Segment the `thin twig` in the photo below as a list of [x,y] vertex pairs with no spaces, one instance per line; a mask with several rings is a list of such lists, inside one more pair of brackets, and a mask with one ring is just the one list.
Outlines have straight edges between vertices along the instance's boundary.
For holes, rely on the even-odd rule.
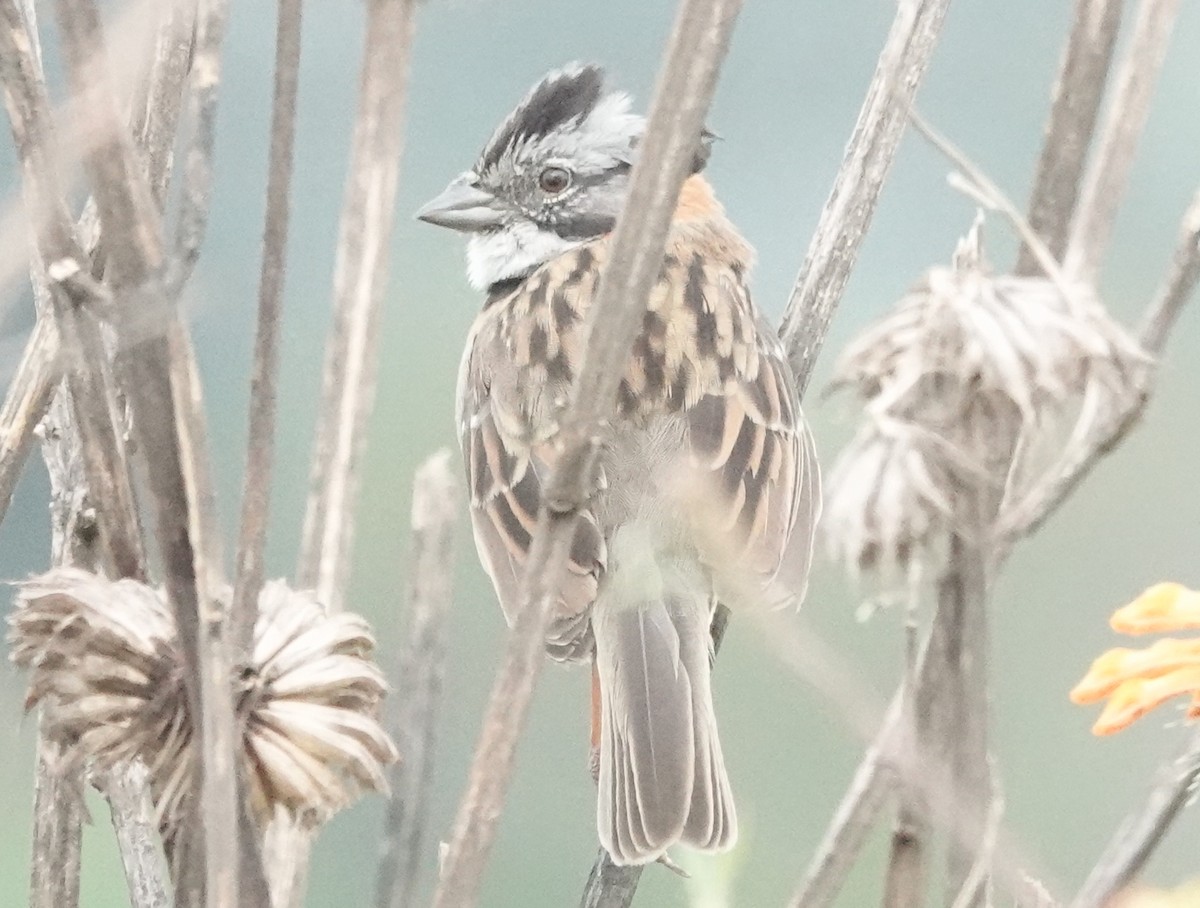
[[[351,156],[340,219],[334,278],[334,322],[326,347],[321,398],[310,473],[310,486],[297,566],[297,586],[312,589],[327,609],[340,610],[349,573],[354,527],[354,509],[368,418],[373,407],[378,356],[380,314],[387,283],[395,198],[403,140],[403,117],[413,36],[416,22],[417,0],[371,0],[367,8],[366,38]],[[303,904],[311,837],[308,831],[283,818],[271,824],[269,839],[271,889],[277,905],[286,908]]]
[[140,86],[132,111],[130,130],[145,162],[145,168],[152,193],[161,212],[172,172],[173,152],[184,96],[184,89],[192,63],[194,38],[196,33],[196,0],[174,0],[164,9],[154,44],[154,58],[148,76]]
[[594,489],[596,459],[615,400],[618,383],[643,316],[650,288],[660,271],[670,220],[691,161],[742,0],[681,0],[668,43],[627,198],[612,239],[611,254],[588,317],[589,326],[604,324],[604,331],[590,329],[570,403],[562,415],[558,459],[547,482],[543,506],[526,568],[524,602],[513,624],[493,687],[471,768],[468,789],[461,799],[442,876],[434,901],[435,908],[470,908],[476,901],[514,763],[517,741],[524,725],[534,685],[544,662],[543,641],[573,536],[577,515]]
[[1092,162],[1087,172],[1071,229],[1064,261],[1066,272],[1086,283],[1094,284],[1109,245],[1119,204],[1125,192],[1137,144],[1144,129],[1159,74],[1181,0],[1141,0],[1134,24],[1129,48],[1119,67],[1114,97],[1109,106]]
[[58,339],[51,315],[37,320],[0,410],[0,523],[4,518],[34,439],[34,432],[50,405],[60,373],[58,366]]
[[926,884],[926,841],[929,835],[928,810],[923,803],[919,787],[908,782],[918,770],[918,742],[929,735],[928,723],[934,712],[919,705],[921,653],[916,595],[910,595],[905,617],[905,672],[903,684],[898,694],[901,704],[901,735],[897,752],[897,760],[902,768],[900,775],[900,803],[892,834],[882,902],[884,908],[919,908],[925,902]]
[[[1052,105],[1028,207],[1030,224],[1056,262],[1062,260],[1078,195],[1080,180],[1107,80],[1121,17],[1124,0],[1075,0],[1073,20],[1054,87]],[[1040,272],[1039,262],[1028,245],[1022,245],[1014,270],[1018,274],[1032,275]]]
[[454,530],[461,498],[458,479],[451,469],[452,454],[443,449],[425,461],[415,475],[412,509],[412,550],[408,601],[410,615],[407,643],[402,652],[394,695],[396,722],[392,736],[403,756],[389,771],[391,797],[386,818],[375,900],[376,908],[400,908],[413,904],[422,866],[433,863],[424,859],[425,834],[433,776],[436,724],[444,673],[446,620],[452,600]]
[[[841,166],[788,303],[781,330],[801,392],[806,389],[835,308],[839,302],[897,148],[916,92],[932,55],[949,1],[945,0],[904,0],[899,6]],[[797,908],[830,904],[853,865],[895,782],[894,774],[885,768],[901,713],[899,697],[889,709],[879,734],[863,759],[846,794],[838,808],[792,902]]]
[[326,349],[322,392],[298,569],[298,586],[316,589],[318,599],[329,608],[339,609],[349,568],[353,531],[353,508],[358,482],[358,468],[365,442],[365,425],[373,404],[378,354],[379,316],[387,282],[395,197],[402,144],[402,121],[417,0],[372,0],[368,7],[367,38],[350,165],[340,221],[334,283],[334,325]]
[[110,808],[111,818],[123,863],[132,908],[169,908],[171,902],[167,885],[168,872],[149,799],[147,773],[144,766],[138,763],[109,772],[103,780],[103,789]]
[[814,854],[801,885],[788,903],[793,908],[822,908],[833,904],[842,885],[853,867],[896,784],[897,778],[892,756],[895,738],[900,729],[902,708],[901,697],[898,693],[885,715],[879,731],[863,757]]
[[[1107,418],[1100,419],[1080,442],[1063,456],[1060,469],[1032,489],[1021,502],[1006,509],[1000,529],[1005,546],[1037,531],[1079,485],[1102,458],[1115,449],[1139,421],[1147,408],[1153,388],[1154,368],[1148,368],[1135,375],[1124,404],[1117,406]],[[1191,298],[1200,279],[1200,190],[1192,200],[1183,218],[1178,238],[1167,273],[1142,319],[1138,342],[1147,353],[1156,357],[1162,354],[1172,329],[1181,311]]]
[[988,808],[983,836],[980,847],[973,864],[950,908],[969,908],[981,898],[990,905],[985,886],[997,846],[997,842],[1004,810],[1004,801],[999,791],[998,785],[994,785],[990,804]]
[[191,69],[190,111],[194,132],[184,158],[183,183],[173,254],[168,262],[165,283],[171,298],[177,298],[197,262],[207,227],[211,198],[218,95],[221,73],[221,49],[226,27],[229,0],[197,0],[196,32]]
[[803,395],[832,317],[857,258],[859,246],[868,229],[880,193],[906,125],[909,110],[935,46],[949,0],[902,0],[880,57],[846,153],[791,294],[780,330]]
[[1118,829],[1072,903],[1072,908],[1101,908],[1110,904],[1113,896],[1137,875],[1167,832],[1176,817],[1193,795],[1200,776],[1200,728],[1194,733],[1178,756],[1160,769],[1157,780],[1144,805],[1128,817]]
[[275,436],[280,331],[284,290],[300,56],[302,0],[281,0],[278,7],[275,69],[262,260],[251,388],[247,456],[242,492],[242,504],[232,614],[231,639],[238,659],[249,650],[257,613],[257,601],[264,577],[264,558]]

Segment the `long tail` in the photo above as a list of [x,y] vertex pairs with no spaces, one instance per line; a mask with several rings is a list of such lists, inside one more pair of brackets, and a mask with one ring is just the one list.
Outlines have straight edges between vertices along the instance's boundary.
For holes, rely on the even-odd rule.
[[701,596],[668,596],[662,601],[630,604],[598,602],[593,617],[601,698],[599,783],[597,819],[600,841],[618,865],[652,862],[678,841],[707,852],[731,848],[737,837],[736,814],[719,741],[710,688],[710,602]]

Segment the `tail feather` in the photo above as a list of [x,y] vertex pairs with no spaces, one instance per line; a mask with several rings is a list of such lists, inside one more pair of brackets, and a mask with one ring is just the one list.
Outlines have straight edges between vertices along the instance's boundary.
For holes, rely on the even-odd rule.
[[618,864],[643,863],[657,858],[678,841],[702,850],[730,848],[736,836],[732,798],[718,739],[709,686],[708,607],[707,601],[670,597],[664,602],[643,603],[635,607],[598,608],[594,615],[598,671],[601,689],[601,735],[597,825],[601,842]]

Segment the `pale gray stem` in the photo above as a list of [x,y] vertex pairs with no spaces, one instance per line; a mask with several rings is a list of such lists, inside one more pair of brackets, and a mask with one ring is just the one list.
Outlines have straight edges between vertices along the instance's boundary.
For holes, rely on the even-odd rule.
[[0,410],[0,523],[4,519],[33,442],[35,430],[46,412],[54,395],[60,373],[58,366],[58,339],[51,315],[38,319],[25,348]]
[[[434,904],[438,908],[468,908],[475,905],[514,764],[517,741],[524,726],[534,685],[544,662],[543,641],[571,545],[577,514],[594,489],[596,456],[614,406],[617,388],[644,313],[650,290],[660,271],[669,225],[683,181],[688,174],[742,0],[681,0],[656,86],[639,157],[631,176],[630,192],[614,232],[609,259],[588,317],[588,340],[569,404],[561,416],[560,454],[547,483],[543,507],[526,568],[523,604],[515,618],[492,690],[471,767],[467,791],[461,799]],[[602,322],[605,330],[590,330]]]
[[[350,161],[340,219],[334,278],[334,323],[326,346],[321,397],[310,472],[310,484],[297,567],[297,586],[315,590],[318,599],[330,610],[340,610],[350,569],[354,526],[354,509],[367,423],[374,402],[381,307],[387,284],[396,192],[403,141],[403,119],[412,42],[416,21],[417,0],[371,0],[367,8],[366,39]],[[277,907],[296,908],[303,904],[311,834],[283,817],[273,822],[268,832],[271,886]]]
[[402,139],[402,125],[417,0],[371,0],[368,6],[366,42],[352,149],[340,221],[334,280],[334,324],[326,348],[322,391],[297,575],[297,586],[316,589],[317,598],[330,609],[340,609],[348,574],[353,534],[353,514],[366,425],[374,400],[381,303],[386,289]]
[[929,834],[928,811],[919,787],[910,783],[918,770],[917,742],[929,736],[928,721],[934,714],[922,696],[927,689],[920,684],[922,659],[918,641],[919,629],[915,595],[906,609],[905,628],[906,639],[904,680],[900,692],[901,713],[896,760],[900,767],[900,803],[892,834],[882,902],[884,908],[919,908],[925,903],[927,846]]
[[30,908],[77,908],[79,901],[81,840],[81,825],[83,814],[83,796],[81,776],[78,770],[64,771],[62,749],[43,734],[39,734],[34,803],[34,828],[30,888]]
[[601,848],[590,872],[579,908],[627,908],[632,904],[644,869],[643,865],[619,866],[614,864],[609,853]]
[[1118,69],[1114,96],[1109,106],[1092,160],[1087,172],[1071,228],[1064,261],[1065,271],[1086,283],[1094,284],[1109,245],[1119,204],[1125,191],[1138,141],[1144,128],[1159,75],[1181,0],[1141,0],[1135,20],[1129,47]]
[[781,330],[802,396],[834,312],[855,263],[861,242],[869,227],[877,201],[905,127],[911,105],[935,47],[949,0],[901,0],[832,190],[824,208],[787,305]]
[[285,280],[301,44],[302,0],[281,0],[278,7],[275,68],[262,261],[251,386],[247,456],[242,491],[242,502],[232,614],[231,639],[237,659],[245,658],[250,650],[257,613],[257,602],[264,578],[264,560],[274,448],[278,385],[279,342]]
[[153,812],[148,795],[148,782],[146,768],[140,762],[110,771],[102,781],[124,868],[132,908],[169,908],[172,903],[168,886],[169,877],[158,831],[153,821]]
[[414,903],[422,867],[435,864],[426,852],[426,828],[434,769],[437,719],[444,673],[446,621],[452,601],[454,530],[461,501],[460,487],[449,450],[441,450],[424,462],[415,475],[412,509],[412,549],[408,597],[410,617],[406,644],[401,655],[393,698],[396,720],[392,736],[403,757],[388,770],[391,796],[386,817],[375,899],[376,908],[401,908]]
[[[1092,139],[1100,103],[1104,93],[1125,0],[1075,0],[1073,22],[1064,50],[1053,92],[1053,100],[1028,208],[1030,224],[1055,260],[1061,262],[1067,244],[1068,232],[1077,201],[1080,179]],[[1013,272],[1032,276],[1042,271],[1037,258],[1027,245],[1023,245]]]
[[[96,135],[82,158],[103,224],[108,255],[106,278],[114,290],[119,373],[133,410],[134,433],[148,465],[147,475],[168,599],[172,605],[185,659],[189,708],[200,737],[199,800],[183,830],[194,839],[186,851],[204,859],[184,862],[175,882],[180,905],[198,904],[201,891],[208,905],[267,904],[267,895],[253,866],[254,848],[243,859],[241,844],[250,846],[239,830],[245,819],[238,798],[239,743],[234,716],[228,657],[223,637],[224,613],[217,596],[223,584],[212,488],[206,456],[201,394],[187,334],[162,284],[161,224],[149,182],[139,166],[130,135],[118,118],[98,11],[93,0],[60,0],[57,6],[69,81],[73,94],[91,114]],[[201,20],[198,44],[211,49],[216,40],[211,34],[214,5]],[[206,58],[201,89],[214,93],[218,74],[215,59]]]
[[23,194],[36,226],[38,254],[50,272],[47,281],[60,343],[59,364],[65,376],[92,494],[107,505],[96,512],[102,546],[109,566],[116,575],[146,580],[138,517],[111,377],[107,365],[107,351],[98,326],[88,310],[96,301],[70,279],[86,270],[87,259],[76,243],[56,167],[58,153],[55,146],[48,99],[37,56],[38,39],[16,0],[0,0],[0,69],[6,89],[10,123],[23,169]]
[[1163,838],[1177,816],[1194,795],[1200,775],[1200,728],[1194,732],[1178,756],[1159,770],[1158,777],[1144,805],[1126,818],[1116,832],[1072,903],[1070,908],[1104,908],[1120,890],[1136,877]]
[[879,731],[863,757],[847,790],[838,806],[806,871],[803,882],[788,904],[793,908],[825,908],[832,905],[854,865],[896,785],[897,777],[894,766],[895,737],[901,729],[902,695],[898,693],[887,711]]
[[[1002,527],[1004,551],[1017,540],[1036,532],[1091,472],[1095,465],[1114,449],[1137,424],[1147,408],[1153,390],[1154,370],[1152,366],[1136,374],[1125,401],[1116,405],[1108,417],[1099,420],[1085,438],[1064,456],[1062,468],[1035,487],[1022,501],[1006,510]],[[1167,273],[1142,319],[1138,340],[1145,351],[1156,358],[1161,355],[1179,314],[1192,297],[1200,277],[1200,191],[1197,191],[1185,213]]]
[[[989,513],[959,514],[965,527],[951,539],[946,572],[939,584],[939,607],[926,660],[933,668],[937,686],[929,698],[942,705],[933,711],[937,716],[934,734],[921,742],[925,749],[933,747],[950,771],[947,786],[952,793],[956,827],[948,842],[946,904],[953,904],[971,874],[984,841],[988,808],[994,786],[988,740],[990,707],[988,668],[989,638],[987,575],[990,553],[987,543],[989,522],[994,515],[994,507]],[[984,892],[978,889],[965,908],[982,908]]]
[[167,272],[164,282],[171,299],[177,298],[197,262],[206,231],[210,209],[218,97],[221,73],[221,51],[228,15],[228,0],[194,0],[196,7],[195,31],[189,100],[189,110],[193,124],[192,140],[185,152],[180,207],[172,256],[165,264]]

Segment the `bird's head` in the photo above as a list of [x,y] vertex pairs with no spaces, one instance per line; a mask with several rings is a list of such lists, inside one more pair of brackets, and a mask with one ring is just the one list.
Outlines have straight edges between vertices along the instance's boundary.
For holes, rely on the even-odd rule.
[[468,233],[468,278],[480,290],[502,281],[518,279],[567,250],[611,231],[627,194],[630,172],[645,123],[642,117],[631,112],[627,94],[605,90],[603,70],[599,66],[573,64],[544,76],[496,130],[473,165],[416,214],[420,220]]

